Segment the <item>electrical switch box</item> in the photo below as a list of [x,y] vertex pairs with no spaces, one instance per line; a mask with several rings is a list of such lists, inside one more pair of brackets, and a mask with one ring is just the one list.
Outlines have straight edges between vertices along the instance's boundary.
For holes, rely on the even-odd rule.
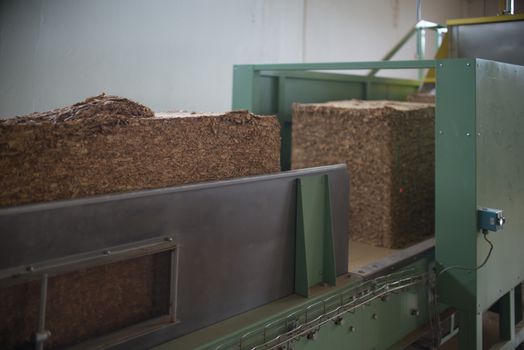
[[478,226],[480,230],[485,231],[490,231],[495,232],[503,229],[504,224],[506,223],[506,219],[503,214],[503,210],[499,209],[487,208],[479,208],[477,212],[478,218]]

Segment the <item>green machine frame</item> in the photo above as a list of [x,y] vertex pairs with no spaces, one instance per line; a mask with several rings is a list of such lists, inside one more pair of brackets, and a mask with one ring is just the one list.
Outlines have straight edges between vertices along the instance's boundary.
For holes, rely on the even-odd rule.
[[[290,167],[292,125],[291,112],[292,104],[354,98],[403,100],[408,94],[417,91],[418,82],[414,81],[323,72],[331,70],[396,69],[435,69],[436,75],[436,169],[435,174],[436,206],[435,241],[427,241],[387,258],[388,262],[376,261],[346,276],[333,277],[332,242],[325,233],[329,231],[329,202],[322,177],[300,182],[300,204],[297,216],[297,250],[295,272],[295,294],[231,318],[161,345],[158,349],[238,350],[367,349],[403,349],[420,335],[435,326],[433,315],[453,315],[444,332],[436,331],[446,340],[458,333],[461,350],[482,349],[482,313],[490,308],[500,314],[500,342],[491,349],[515,349],[524,341],[521,300],[521,283],[524,278],[524,118],[524,67],[477,59],[452,59],[446,60],[300,64],[244,65],[234,67],[233,107],[261,114],[277,114],[282,124],[282,169]],[[494,248],[491,254],[478,223],[479,208],[501,208],[508,220],[503,230],[486,234]],[[365,273],[382,265],[388,268],[376,275]]]
[[383,62],[353,62],[331,63],[253,65],[238,65],[234,67],[233,84],[233,109],[246,109],[258,114],[277,115],[281,122],[282,147],[281,158],[281,170],[290,170],[291,154],[292,103],[308,103],[355,98],[362,99],[378,99],[405,100],[407,95],[416,91],[420,82],[413,80],[384,78],[382,77],[327,73],[322,71],[334,70],[387,69],[427,68],[434,65],[433,61],[387,61]]
[[[446,271],[437,278],[438,302],[456,308],[459,317],[461,349],[482,349],[482,313],[490,308],[499,310],[501,343],[495,348],[507,349],[514,348],[524,341],[521,302],[521,283],[524,277],[524,131],[524,67],[479,59],[451,59],[443,60],[250,65],[234,66],[233,109],[248,109],[254,113],[278,115],[282,126],[282,170],[289,169],[291,149],[291,108],[293,103],[309,103],[351,98],[404,100],[407,94],[417,91],[418,82],[414,81],[323,72],[335,70],[390,69],[436,69],[436,123],[435,127],[436,149],[436,271]],[[489,247],[483,238],[477,222],[477,210],[480,206],[503,209],[508,221],[503,231],[491,233],[487,236],[494,246],[493,252],[485,265],[477,269],[487,256]],[[397,325],[391,325],[390,331],[394,331]]]
[[297,294],[292,295],[194,332],[154,348],[158,350],[188,349],[203,350],[273,350],[326,349],[381,349],[402,350],[420,335],[420,330],[427,331],[427,325],[431,311],[426,302],[428,293],[427,280],[427,271],[434,259],[434,254],[427,241],[416,249],[421,251],[416,258],[392,273],[368,279],[357,274],[351,274],[338,277],[335,286],[321,284],[311,287],[307,297]]
[[[524,215],[524,134],[524,67],[490,61],[466,59],[438,61],[436,67],[437,83],[436,154],[436,259],[441,268],[450,269],[442,277],[438,284],[441,301],[457,308],[461,321],[460,340],[464,349],[482,349],[482,312],[495,305],[499,309],[500,319],[500,335],[503,341],[497,348],[512,349],[524,341],[524,333],[522,325],[521,283],[524,278]],[[470,268],[482,265],[489,252],[489,245],[483,240],[478,227],[476,210],[483,207],[503,209],[508,221],[503,230],[487,235],[494,246],[493,252],[483,267],[473,270]]]

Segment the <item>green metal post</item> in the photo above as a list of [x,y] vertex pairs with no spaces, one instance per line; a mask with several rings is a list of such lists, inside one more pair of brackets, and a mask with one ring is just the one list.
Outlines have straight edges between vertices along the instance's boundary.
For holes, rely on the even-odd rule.
[[460,310],[457,313],[459,324],[459,331],[458,335],[459,341],[459,350],[477,350],[482,349],[482,313],[476,313],[468,311]]
[[[437,62],[437,71],[436,142],[436,260],[441,268],[456,266],[471,268],[477,267],[477,240],[479,233],[477,229],[476,204],[476,125],[475,60],[444,60]],[[482,322],[481,313],[477,304],[477,281],[476,274],[462,269],[451,269],[439,276],[437,290],[440,302],[459,309],[461,350],[477,350],[482,338],[481,327]]]
[[372,69],[404,69],[427,68],[434,68],[436,61],[434,60],[419,60],[415,61],[411,60],[399,60],[397,61],[379,61],[357,62],[333,62],[311,63],[302,63],[296,64],[292,63],[272,64],[261,64],[253,65],[255,70],[264,71],[295,71],[318,70],[349,70]]
[[[522,296],[522,284],[520,283],[515,287],[514,292],[514,303],[515,309],[514,307],[515,317],[515,325],[522,321],[523,319],[523,309],[522,305],[523,301]],[[521,344],[516,347],[516,350],[524,350],[524,344]]]
[[291,170],[291,154],[292,132],[292,123],[290,119],[286,117],[286,113],[289,107],[286,103],[286,75],[283,74],[278,76],[278,90],[277,95],[278,117],[280,121],[281,125],[281,170],[284,171]]
[[520,323],[523,319],[523,310],[522,305],[523,301],[522,296],[522,285],[520,282],[515,288],[515,323]]
[[258,85],[259,71],[255,70],[253,65],[235,65],[233,69],[233,97],[232,106],[234,110],[245,109],[253,112],[258,109],[259,98],[258,93],[260,87]]
[[501,340],[513,341],[515,334],[515,297],[514,288],[511,291],[507,293],[500,299],[499,324],[499,333]]
[[[498,301],[499,325],[499,335],[501,340],[505,340],[515,345],[516,337],[516,326],[522,319],[522,285],[519,283],[516,287],[507,293]],[[520,350],[524,348],[521,344],[514,349]]]
[[[436,110],[437,116],[435,129],[436,149],[436,184],[436,260],[441,267],[460,266],[474,268],[477,264],[476,242],[479,234],[477,230],[475,136],[475,75],[474,60],[443,60],[437,64],[437,103]],[[440,300],[446,304],[477,313],[476,295],[476,274],[459,269],[452,269],[440,276],[438,283]]]
[[[417,42],[417,59],[419,60],[424,60],[425,44],[426,30],[422,28],[416,28],[416,30],[417,36],[416,34]],[[424,78],[424,70],[421,68],[419,68],[418,73],[418,80],[422,82]]]

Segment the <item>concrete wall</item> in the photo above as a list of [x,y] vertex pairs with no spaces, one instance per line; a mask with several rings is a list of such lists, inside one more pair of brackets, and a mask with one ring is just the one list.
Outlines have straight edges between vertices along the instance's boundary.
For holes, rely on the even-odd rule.
[[[240,63],[262,63],[330,61],[379,60],[415,22],[415,0],[376,0],[372,1],[324,0],[178,0],[152,0],[146,1],[114,0],[4,0],[0,2],[0,117],[47,110],[72,103],[89,96],[103,92],[129,97],[160,111],[180,109],[200,111],[222,111],[231,108],[232,65]],[[460,0],[423,0],[423,19],[440,22],[461,16],[473,7],[483,6],[483,1]],[[414,59],[415,45],[413,40],[400,54],[395,59]],[[415,77],[414,72],[401,75]]]

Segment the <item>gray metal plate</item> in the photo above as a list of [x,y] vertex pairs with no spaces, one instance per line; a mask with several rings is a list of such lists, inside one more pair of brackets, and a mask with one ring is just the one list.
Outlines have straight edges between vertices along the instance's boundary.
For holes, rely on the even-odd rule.
[[162,236],[174,237],[179,252],[178,323],[134,342],[137,347],[148,347],[179,336],[293,293],[294,285],[294,246],[296,211],[296,179],[305,176],[324,174],[329,175],[337,272],[338,276],[347,272],[348,213],[348,177],[345,165],[336,165],[240,179],[115,195],[10,208],[0,210],[0,270],[31,264],[75,254],[105,249],[109,247]]
[[[492,254],[484,267],[477,272],[477,304],[480,310],[486,310],[497,300],[524,280],[524,159],[523,153],[524,149],[524,67],[481,60],[477,60],[476,81],[476,124],[477,128],[476,147],[476,206],[502,209],[508,220],[503,230],[488,233],[488,237],[494,246]],[[479,233],[471,244],[476,247],[477,264],[481,264],[489,252],[489,246]]]
[[451,26],[450,58],[479,58],[515,64],[524,65],[524,21],[510,21],[505,22],[478,24],[474,24]]

